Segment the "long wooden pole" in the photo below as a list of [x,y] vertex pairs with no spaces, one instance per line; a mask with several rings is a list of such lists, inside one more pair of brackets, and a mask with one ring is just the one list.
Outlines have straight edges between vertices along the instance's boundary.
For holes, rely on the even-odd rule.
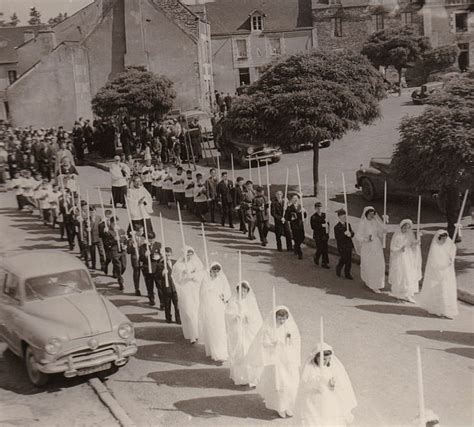
[[202,237],[203,241],[203,245],[205,258],[206,274],[209,279],[209,260],[208,255],[207,244],[205,234],[204,224],[202,223],[201,222]]
[[165,288],[169,288],[168,267],[166,255],[166,247],[164,229],[162,215],[160,211],[160,228],[162,240],[164,261],[165,284]]
[[271,213],[271,194],[270,187],[269,170],[268,159],[266,162],[266,174],[267,188],[268,206],[268,220],[270,223]]
[[320,319],[320,359],[319,357],[320,367],[320,368],[322,372],[325,366],[324,363],[324,331],[323,316],[321,316]]
[[139,253],[138,244],[136,238],[136,236],[131,217],[128,200],[127,199],[126,208],[127,214],[129,222],[131,233],[133,244],[134,246],[137,259],[139,258]]
[[300,200],[301,207],[301,211],[303,226],[303,230],[305,227],[305,223],[306,221],[304,213],[303,194],[301,182],[300,172],[299,170],[299,166],[298,164],[296,165],[297,169],[297,174],[299,190]]
[[[185,251],[186,244],[185,241],[184,231],[182,218],[180,206],[179,201],[177,204],[178,213],[178,217],[180,230],[182,244],[183,252]],[[187,254],[188,253],[184,253],[184,260],[186,266],[186,270],[188,271]]]
[[217,162],[217,169],[218,179],[219,181],[221,176],[220,159],[220,153],[218,152],[216,156]]
[[80,240],[82,243],[83,237],[83,221],[82,214],[81,197],[80,188],[78,185],[77,189],[78,195],[78,211],[79,215],[78,219],[79,223],[79,230]]
[[422,202],[421,195],[418,196],[418,201],[417,220],[417,238],[418,242],[421,242],[421,234],[420,230],[421,224],[421,206]]
[[342,174],[343,192],[344,198],[344,202],[346,214],[346,230],[349,231],[349,215],[348,210],[347,195],[345,181],[345,177],[343,172]]
[[258,185],[261,186],[262,186],[262,181],[261,172],[260,163],[261,162],[257,161],[257,169],[258,181]]
[[[387,183],[388,182],[384,181],[384,206],[383,217],[383,221],[384,227],[387,223],[386,221],[387,211]],[[384,229],[383,240],[383,248],[386,248],[386,234],[387,234]]]
[[233,153],[231,153],[231,165],[232,175],[232,179],[234,183],[235,186],[235,173],[234,162]]
[[105,231],[109,232],[109,227],[108,227],[106,218],[105,214],[105,210],[104,205],[100,188],[98,188],[98,191],[99,197],[102,213],[103,222],[104,222]]
[[251,158],[249,155],[248,164],[249,162],[248,168],[249,166],[249,180],[252,181],[252,169],[251,162]]
[[150,253],[150,245],[148,235],[147,223],[144,214],[142,205],[140,205],[140,209],[142,214],[144,227],[145,240],[146,248],[148,255],[147,254],[148,271],[150,275],[152,272],[151,260]]
[[466,189],[461,207],[461,209],[459,213],[458,220],[455,226],[455,230],[452,241],[455,242],[459,231],[461,226],[461,222],[463,214],[466,204],[469,191],[470,190]]
[[282,217],[284,218],[285,216],[288,204],[288,193],[289,175],[289,170],[287,167],[286,174],[285,186],[284,195],[284,206],[283,213]]
[[88,234],[87,232],[88,240],[88,246],[92,246],[91,231],[90,213],[90,209],[89,192],[87,188],[86,190],[86,202],[87,218],[87,222]]
[[420,427],[425,427],[425,410],[424,389],[422,367],[421,355],[419,346],[417,346],[417,368],[418,390],[419,416],[420,418]]
[[111,194],[112,208],[113,215],[114,221],[114,226],[116,239],[118,247],[118,250],[121,251],[120,237],[119,236],[117,225],[117,219],[118,219],[116,215],[115,202],[113,196],[113,194]]

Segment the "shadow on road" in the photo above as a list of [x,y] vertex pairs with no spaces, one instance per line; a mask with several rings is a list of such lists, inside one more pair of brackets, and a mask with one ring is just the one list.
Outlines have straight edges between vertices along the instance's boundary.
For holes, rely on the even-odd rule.
[[202,418],[212,418],[221,416],[225,416],[238,418],[258,420],[266,420],[270,421],[278,418],[276,412],[265,409],[261,398],[256,394],[239,394],[241,395],[221,396],[216,396],[178,401],[174,405],[177,409],[193,417]]
[[422,308],[411,305],[412,306],[406,305],[356,305],[355,308],[366,311],[370,312],[383,314],[404,315],[412,316],[416,317],[435,318],[439,317],[430,314]]
[[425,330],[413,330],[405,332],[407,333],[405,334],[419,336],[428,339],[446,342],[463,345],[474,347],[474,333],[465,332],[449,331]]
[[474,359],[474,348],[451,348],[444,350],[448,353],[454,354],[471,359]]
[[201,369],[183,369],[175,370],[159,371],[148,374],[148,377],[153,379],[157,385],[166,385],[172,387],[186,387],[204,389],[222,389],[238,391],[246,390],[248,388],[234,385],[229,375],[229,369],[225,368],[203,368]]

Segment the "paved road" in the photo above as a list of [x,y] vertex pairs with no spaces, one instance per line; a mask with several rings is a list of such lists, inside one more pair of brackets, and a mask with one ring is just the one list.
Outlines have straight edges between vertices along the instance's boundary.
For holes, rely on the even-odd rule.
[[[270,311],[272,286],[276,286],[278,303],[286,304],[292,312],[301,331],[304,357],[318,341],[320,316],[324,316],[327,342],[331,343],[350,374],[359,404],[355,412],[355,426],[409,425],[417,413],[415,349],[418,344],[422,350],[424,367],[426,404],[440,415],[443,426],[468,426],[474,423],[472,410],[473,394],[472,382],[474,351],[473,307],[460,304],[460,316],[453,321],[431,317],[414,305],[400,303],[384,295],[376,295],[365,289],[359,280],[351,282],[336,278],[333,270],[323,271],[313,265],[307,248],[303,261],[275,251],[273,243],[266,249],[249,242],[238,232],[209,225],[207,230],[210,259],[220,261],[232,284],[237,280],[237,250],[242,250],[244,275],[253,284],[262,313]],[[271,422],[291,426],[291,420],[275,419],[274,414],[266,409],[253,390],[234,386],[228,377],[228,369],[207,359],[201,346],[190,346],[182,338],[179,327],[165,323],[163,313],[147,306],[146,299],[134,297],[130,271],[128,269],[124,293],[119,292],[113,279],[94,273],[98,288],[116,304],[135,324],[139,347],[138,355],[107,382],[114,395],[138,425],[263,425]],[[0,197],[3,214],[0,218],[2,236],[9,235],[2,243],[7,248],[52,248],[65,251],[66,244],[58,241],[57,235],[33,220],[15,212],[13,195],[3,193]],[[107,174],[92,168],[80,168],[81,188],[90,190],[92,203],[98,203],[97,194],[91,189],[99,183],[105,188],[110,184]],[[180,242],[175,209],[163,209],[167,242],[178,251]],[[202,243],[199,226],[185,214],[186,240],[202,254]],[[27,405],[33,408],[49,395],[48,391],[27,397]],[[7,371],[13,370],[20,378],[24,374],[13,359],[4,354]],[[68,400],[65,394],[79,386],[66,388],[62,379],[60,392],[66,409]],[[126,212],[119,208],[119,217],[125,222]],[[157,218],[153,217],[155,230],[159,230]],[[354,277],[359,278],[359,272],[355,268]]]

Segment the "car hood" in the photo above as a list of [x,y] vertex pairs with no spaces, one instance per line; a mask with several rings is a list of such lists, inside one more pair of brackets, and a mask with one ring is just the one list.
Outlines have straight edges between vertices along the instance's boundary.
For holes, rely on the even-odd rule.
[[100,295],[95,292],[85,292],[59,297],[55,297],[50,299],[29,301],[25,306],[25,311],[39,321],[43,320],[49,324],[51,328],[51,335],[68,338],[69,340],[96,335],[112,331],[113,327],[110,314],[105,304]]

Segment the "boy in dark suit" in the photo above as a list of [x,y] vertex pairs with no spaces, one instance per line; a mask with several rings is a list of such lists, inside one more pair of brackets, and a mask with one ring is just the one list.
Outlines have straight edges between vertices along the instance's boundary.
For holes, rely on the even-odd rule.
[[347,221],[346,212],[343,208],[336,212],[338,216],[339,221],[334,228],[336,243],[337,241],[337,247],[340,257],[339,261],[336,267],[336,273],[338,277],[340,277],[342,268],[344,267],[345,279],[353,280],[351,273],[353,243],[352,238],[354,235],[351,226]]
[[[164,302],[165,315],[167,323],[172,323],[171,305],[173,304],[175,313],[175,320],[177,324],[181,324],[180,315],[178,305],[178,298],[176,289],[172,277],[172,270],[176,260],[172,260],[172,249],[169,247],[165,247],[165,259],[160,259],[159,267],[162,277],[162,283]],[[165,261],[166,263],[166,269],[165,266]]]

